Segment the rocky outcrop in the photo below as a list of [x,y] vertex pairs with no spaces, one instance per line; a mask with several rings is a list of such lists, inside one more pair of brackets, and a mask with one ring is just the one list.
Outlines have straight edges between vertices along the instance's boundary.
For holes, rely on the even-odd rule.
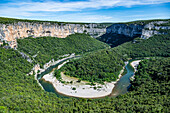
[[[91,36],[95,38],[100,36],[104,34],[116,34],[125,36],[130,38],[139,37],[146,39],[156,34],[165,34],[167,33],[163,31],[169,29],[170,29],[170,26],[165,26],[166,24],[164,23],[169,23],[169,21],[151,21],[153,22],[149,22],[145,23],[145,22],[136,23],[130,22],[132,23],[120,23],[114,24],[107,28],[107,26],[103,24],[96,24],[94,23],[90,24],[86,23],[88,24],[60,23],[40,22],[19,22],[11,24],[0,24],[0,45],[4,44],[1,42],[6,42],[12,48],[17,48],[17,39],[22,39],[28,37],[34,37],[32,38],[47,36],[62,38],[64,38],[68,36],[69,35],[76,33],[87,33],[91,35]],[[113,37],[107,37],[106,42],[110,42],[108,41]],[[111,42],[115,42],[119,39],[113,39],[115,40]],[[109,36],[107,35],[106,35],[104,36]]]
[[[169,23],[169,21],[152,21],[154,22],[150,22],[146,24],[147,23],[139,24],[125,24],[127,23],[123,24],[124,23],[120,24],[114,24],[111,26],[107,28],[106,33],[108,34],[110,33],[122,35],[129,37],[138,37],[138,36],[142,38],[146,39],[154,35],[159,34],[165,34],[167,33],[163,31],[166,30],[170,29],[170,26],[164,26],[167,25],[165,23]],[[164,24],[165,24],[166,25],[162,25]]]
[[18,51],[22,56],[22,57],[28,61],[28,62],[32,63],[33,61],[29,56],[22,52]]
[[163,26],[161,25],[169,22],[167,21],[158,21],[154,22],[150,22],[150,23],[145,25],[144,28],[143,30],[142,28],[142,31],[141,38],[146,39],[153,36],[154,35],[162,34],[166,34],[165,30],[169,30],[170,28],[170,26]]
[[102,24],[75,24],[57,23],[51,23],[47,22],[39,23],[32,22],[34,23],[26,22],[16,22],[18,23],[10,24],[0,24],[0,41],[1,43],[4,41],[9,44],[10,47],[12,48],[16,48],[17,46],[17,39],[22,39],[26,37],[33,37],[33,38],[45,36],[49,36],[53,37],[64,38],[71,34],[78,33],[87,33],[94,37],[95,38],[105,33],[106,31],[106,26]]
[[128,37],[133,37],[138,36],[142,34],[142,30],[144,27],[144,25],[133,24],[127,25],[129,24],[113,24],[113,25],[107,28],[106,33],[110,33],[124,35]]

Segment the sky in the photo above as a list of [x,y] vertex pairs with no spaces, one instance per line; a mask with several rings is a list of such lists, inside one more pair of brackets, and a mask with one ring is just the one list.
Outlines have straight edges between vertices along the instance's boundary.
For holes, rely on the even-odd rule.
[[125,22],[137,20],[159,19],[169,19],[170,17],[170,0],[0,0],[0,17],[7,17],[23,19],[45,20],[53,21],[70,22],[94,22],[98,23],[105,22]]

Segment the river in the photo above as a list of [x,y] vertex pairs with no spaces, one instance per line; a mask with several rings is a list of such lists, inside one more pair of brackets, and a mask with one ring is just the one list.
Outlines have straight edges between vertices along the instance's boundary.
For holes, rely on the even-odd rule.
[[111,94],[108,96],[112,97],[115,97],[119,95],[127,93],[129,88],[130,88],[131,84],[130,82],[130,78],[134,75],[134,68],[129,64],[133,61],[131,59],[125,67],[126,71],[127,69],[127,73],[123,76],[121,77],[119,81],[118,81],[113,89]]
[[[125,65],[125,70],[126,68],[127,72],[124,76],[123,75],[120,79],[116,84],[112,91],[112,93],[108,96],[111,97],[115,97],[119,95],[124,94],[127,92],[128,92],[128,90],[131,85],[130,81],[130,77],[132,77],[134,73],[134,69],[133,68],[130,64],[133,60],[130,60],[126,66]],[[67,59],[63,61],[62,61],[55,65],[50,67],[47,69],[42,73],[38,75],[37,74],[37,79],[38,79],[40,84],[41,84],[45,91],[50,92],[51,92],[55,93],[58,97],[62,97],[67,98],[67,97],[61,94],[60,94],[57,92],[56,91],[52,84],[48,82],[46,82],[42,79],[41,79],[44,75],[49,73],[54,69],[58,67],[58,65],[59,65],[66,61],[67,60],[69,60]]]

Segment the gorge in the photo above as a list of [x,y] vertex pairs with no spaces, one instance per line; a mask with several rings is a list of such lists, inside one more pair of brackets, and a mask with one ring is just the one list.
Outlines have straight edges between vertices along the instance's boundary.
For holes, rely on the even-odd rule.
[[[165,24],[169,22],[169,19],[166,20],[156,20],[140,22],[141,21],[136,21],[128,23],[115,23],[110,24],[104,23],[77,23],[47,22],[40,21],[26,22],[19,20],[9,23],[6,24],[0,23],[0,45],[3,44],[3,41],[7,43],[12,48],[17,48],[17,39],[22,39],[28,37],[34,37],[32,38],[47,36],[62,38],[66,38],[68,36],[72,34],[79,33],[85,33],[95,38],[99,37],[103,37],[100,40],[102,41],[111,43],[119,40],[119,36],[115,40],[113,34],[115,35],[121,35],[126,38],[131,38],[140,37],[144,39],[146,39],[156,34],[166,34],[166,30],[170,29],[168,25]],[[158,30],[162,30],[161,32]],[[104,37],[107,36],[107,38]]]
[[17,39],[22,39],[28,37],[39,37],[48,36],[61,38],[65,38],[69,35],[76,33],[89,33],[91,36],[96,37],[97,37],[105,33],[106,31],[106,26],[102,24],[79,24],[69,23],[71,24],[63,23],[55,23],[45,22],[41,23],[35,22],[16,22],[18,23],[6,24],[0,24],[0,39],[1,43],[4,41],[9,44],[10,47],[12,48],[16,48],[17,46]]
[[151,21],[137,21],[126,23],[119,23],[113,24],[110,26],[106,28],[106,34],[102,35],[103,36],[98,37],[99,40],[104,42],[107,43],[113,47],[129,41],[131,41],[135,38],[140,37],[142,39],[148,39],[150,37],[155,36],[153,35],[167,34],[167,32],[170,28],[169,24],[168,24],[170,20],[155,20]]
[[[102,24],[105,28],[94,28],[95,24],[88,24],[94,26],[85,30],[86,31],[79,32],[71,27],[73,23],[65,23],[63,24],[55,22],[47,22],[23,20],[11,22],[1,22],[1,28],[0,37],[1,41],[0,54],[0,112],[61,112],[65,113],[74,112],[131,112],[169,112],[169,79],[170,51],[169,47],[170,43],[169,19],[163,20],[149,20],[110,24]],[[59,28],[64,25],[69,32],[66,33]],[[84,26],[87,24],[74,23],[75,26]],[[83,87],[74,86],[74,82],[79,85],[86,83]],[[124,66],[125,68],[121,78],[119,75]],[[90,89],[84,89],[84,93],[82,90],[86,84]],[[98,94],[98,90],[105,88],[108,92],[102,90]],[[108,87],[105,83],[111,83]],[[125,66],[126,61],[130,62]],[[95,35],[94,30],[99,35]],[[56,88],[60,88],[57,93]],[[90,94],[91,89],[94,94]],[[48,29],[47,23],[50,24]],[[116,42],[120,40],[120,44]],[[112,47],[108,46],[112,43]],[[65,94],[64,98],[61,94]],[[52,72],[54,75],[50,76]],[[72,98],[74,97],[81,97],[79,98]]]
[[[37,78],[44,90],[47,91],[55,93],[57,96],[61,96],[61,95],[69,97],[89,98],[103,98],[107,96],[114,97],[125,93],[128,92],[128,88],[130,87],[130,78],[135,75],[134,69],[139,65],[139,61],[131,60],[130,62],[126,62],[125,65],[126,65],[121,71],[119,75],[119,77],[116,81],[108,83],[109,82],[104,82],[106,83],[102,85],[102,84],[95,83],[95,85],[86,84],[90,82],[84,81],[79,82],[81,83],[76,82],[78,81],[78,79],[69,77],[65,75],[64,79],[65,78],[63,81],[66,83],[63,83],[57,79],[54,75],[54,69],[60,65],[50,66],[48,70],[43,70],[45,71],[39,74],[38,74]],[[122,74],[126,69],[127,71],[127,73],[126,74],[122,76]],[[132,65],[131,64],[135,62],[137,62],[136,64]],[[61,63],[58,64],[60,64],[64,61],[61,60]],[[74,82],[72,83],[70,83],[70,81]],[[71,89],[74,88],[75,88],[75,90]],[[68,81],[69,83],[67,83]]]

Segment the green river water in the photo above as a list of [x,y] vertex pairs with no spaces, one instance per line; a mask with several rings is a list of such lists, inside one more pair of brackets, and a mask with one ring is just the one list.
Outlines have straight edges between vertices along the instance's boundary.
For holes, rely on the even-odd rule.
[[[127,69],[127,74],[126,74],[120,78],[120,79],[116,84],[113,90],[112,89],[112,93],[108,96],[111,97],[115,97],[119,95],[127,93],[129,88],[131,85],[130,81],[130,77],[132,77],[134,73],[134,69],[133,68],[130,64],[133,60],[130,60],[126,66],[125,67],[126,71]],[[40,84],[41,84],[45,91],[50,92],[52,92],[55,93],[58,97],[69,98],[63,95],[58,93],[55,89],[51,83],[47,82],[42,79],[41,79],[44,75],[49,73],[55,68],[59,65],[63,63],[65,61],[69,59],[67,59],[55,65],[50,67],[43,72],[37,76],[37,80],[38,79]]]

